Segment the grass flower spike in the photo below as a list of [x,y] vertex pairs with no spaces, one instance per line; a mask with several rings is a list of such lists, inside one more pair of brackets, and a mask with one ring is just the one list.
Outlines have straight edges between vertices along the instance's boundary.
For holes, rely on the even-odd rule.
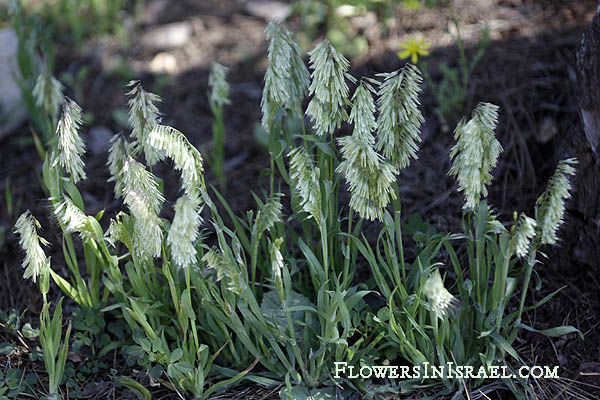
[[109,169],[111,173],[111,181],[115,181],[115,194],[119,197],[123,197],[134,219],[134,234],[132,240],[132,245],[137,256],[142,257],[148,255],[155,257],[160,256],[162,236],[163,237],[159,215],[164,199],[158,187],[157,181],[144,165],[136,161],[130,154],[131,146],[120,134],[112,138],[112,144],[109,150]]
[[214,270],[216,274],[216,280],[218,281],[225,280],[227,289],[238,295],[242,295],[242,286],[240,283],[240,275],[237,266],[234,261],[225,256],[221,251],[215,248],[212,248],[206,252],[201,261],[206,262],[207,268]]
[[259,235],[266,231],[270,230],[276,223],[281,222],[282,218],[282,205],[280,200],[281,194],[272,194],[269,198],[262,206],[257,213],[255,225],[256,225],[257,232]]
[[37,107],[42,107],[55,123],[57,116],[60,107],[64,101],[63,86],[57,79],[48,73],[48,71],[44,71],[38,76],[32,93],[35,98]]
[[558,239],[555,233],[564,220],[565,206],[565,200],[569,198],[571,185],[567,177],[575,175],[575,170],[574,166],[578,161],[572,158],[560,161],[556,169],[554,174],[551,178],[546,189],[537,201],[536,215],[537,225],[537,234],[541,244],[555,244]]
[[336,171],[345,175],[351,194],[350,205],[362,218],[383,220],[383,209],[395,195],[392,184],[396,179],[397,169],[381,157],[374,149],[375,139],[372,134],[377,125],[374,115],[375,107],[372,95],[375,91],[369,83],[363,80],[357,89],[353,97],[353,105],[350,115],[349,123],[354,123],[354,130],[352,135],[338,139],[343,159]]
[[532,218],[528,217],[525,213],[521,213],[515,225],[512,235],[513,244],[516,254],[520,257],[524,257],[528,254],[531,244],[531,240],[535,235],[536,221]]
[[229,95],[229,85],[225,78],[228,71],[228,68],[218,63],[214,62],[211,66],[208,83],[211,90],[209,100],[211,104],[221,106],[230,104]]
[[155,148],[165,153],[168,157],[172,159],[177,170],[181,171],[182,181],[182,186],[186,193],[191,197],[199,196],[200,190],[205,190],[203,174],[203,160],[201,155],[197,149],[192,145],[188,141],[182,133],[171,127],[163,125],[158,125],[150,134],[149,139],[149,143]]
[[452,302],[454,301],[454,297],[445,287],[438,268],[435,268],[426,281],[423,287],[423,292],[430,304],[433,312],[435,313],[438,318],[443,318]]
[[310,52],[310,65],[312,69],[312,80],[309,90],[309,95],[313,96],[307,107],[306,113],[310,118],[318,136],[330,134],[341,125],[341,123],[349,117],[345,108],[349,94],[349,89],[346,83],[346,79],[355,82],[354,78],[347,73],[349,62],[343,55],[338,52],[328,40],[324,40]]
[[130,98],[128,102],[129,108],[129,121],[132,128],[131,136],[135,139],[134,148],[136,154],[142,151],[148,165],[152,166],[162,158],[160,151],[150,145],[148,141],[148,137],[151,131],[156,127],[159,122],[159,112],[156,103],[160,102],[160,97],[152,93],[146,92],[142,87],[140,81],[131,81],[128,85],[131,89],[127,94]]
[[422,38],[418,40],[414,38],[411,38],[400,44],[400,46],[403,50],[397,53],[398,57],[402,59],[406,59],[410,58],[412,63],[416,65],[419,56],[428,56],[429,52],[428,50],[431,46],[431,44],[425,42]]
[[195,247],[195,243],[199,234],[199,228],[201,221],[198,202],[194,199],[184,195],[178,199],[174,207],[175,211],[175,215],[167,237],[167,242],[171,249],[171,255],[177,266],[181,268],[186,268],[192,265],[196,264],[196,259],[197,251]]
[[284,268],[284,261],[282,255],[280,251],[280,247],[283,242],[283,238],[278,238],[272,243],[270,243],[270,251],[272,271],[272,276],[273,282],[277,290],[281,303],[285,305],[285,295],[283,285],[283,281],[282,272]]
[[56,205],[54,209],[54,213],[67,233],[72,233],[76,232],[79,233],[82,239],[86,239],[92,237],[94,233],[89,224],[88,217],[84,212],[75,205],[71,199],[65,197],[63,201]]
[[158,184],[153,175],[146,169],[144,165],[136,161],[132,158],[128,157],[123,167],[121,179],[125,198],[123,199],[131,212],[134,219],[134,233],[132,239],[134,250],[140,258],[148,255],[152,257],[159,257],[161,250],[161,243],[163,236],[159,214],[163,204],[164,198],[159,189]]
[[137,191],[145,197],[152,211],[157,214],[160,212],[164,198],[158,187],[158,184],[154,176],[148,171],[144,165],[130,157],[128,157],[124,163],[120,178],[123,186],[125,195],[131,191]]
[[269,131],[272,118],[279,108],[284,106],[300,118],[302,117],[301,103],[306,95],[310,82],[310,75],[302,59],[302,51],[290,32],[283,26],[272,21],[266,28],[267,39],[270,40],[268,55],[269,65],[265,74],[265,83],[261,100],[262,124],[265,130]]
[[131,190],[126,193],[124,202],[129,208],[134,219],[134,233],[132,243],[133,249],[137,256],[141,258],[149,257],[156,257],[160,256],[161,250],[161,243],[163,236],[160,219],[157,213],[154,212],[150,199],[144,193],[137,190]]
[[114,190],[116,197],[123,197],[123,183],[121,177],[125,167],[125,165],[132,156],[133,152],[134,152],[133,145],[124,138],[122,134],[115,134],[110,141],[111,145],[109,149],[108,159],[107,163],[111,177],[108,181],[111,182],[115,182]]
[[403,69],[394,72],[379,74],[384,79],[379,88],[378,108],[379,112],[376,150],[382,153],[396,167],[400,169],[409,166],[411,158],[417,159],[418,144],[421,140],[419,129],[424,121],[424,117],[419,109],[419,96],[421,89],[422,78],[417,67],[408,63]]
[[319,181],[320,176],[320,172],[319,168],[315,167],[307,151],[302,147],[296,147],[287,155],[290,159],[290,177],[294,180],[296,188],[302,200],[301,205],[304,211],[320,225],[321,221],[321,193]]
[[491,183],[492,179],[490,172],[495,165],[502,148],[494,134],[498,118],[498,107],[489,103],[480,103],[473,112],[472,119],[465,123],[464,119],[460,121],[455,130],[454,136],[457,142],[451,151],[450,156],[454,161],[448,175],[458,178],[459,191],[464,192],[465,202],[463,209],[472,210],[478,205],[481,198],[487,196],[487,185]]
[[83,141],[78,132],[82,123],[82,109],[72,100],[67,98],[63,106],[62,116],[58,123],[57,129],[58,143],[58,156],[55,161],[67,172],[75,183],[82,179],[86,178],[82,156],[85,152],[85,146]]
[[35,282],[43,269],[49,267],[50,260],[43,251],[42,246],[47,246],[48,242],[44,239],[37,235],[37,231],[40,227],[40,223],[33,216],[28,209],[18,219],[15,224],[15,231],[20,237],[19,242],[20,246],[25,252],[25,258],[22,265],[25,269],[23,277],[26,279],[30,278]]

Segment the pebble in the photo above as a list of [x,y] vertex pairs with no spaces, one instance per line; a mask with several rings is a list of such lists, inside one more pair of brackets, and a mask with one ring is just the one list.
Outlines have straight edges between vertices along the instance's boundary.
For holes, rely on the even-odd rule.
[[0,139],[8,135],[26,119],[26,111],[22,101],[21,92],[15,78],[18,73],[17,56],[18,40],[16,34],[12,28],[0,29],[0,130]]
[[246,10],[250,15],[270,21],[283,21],[290,15],[292,10],[291,5],[279,1],[263,0],[256,1],[248,1],[246,4]]

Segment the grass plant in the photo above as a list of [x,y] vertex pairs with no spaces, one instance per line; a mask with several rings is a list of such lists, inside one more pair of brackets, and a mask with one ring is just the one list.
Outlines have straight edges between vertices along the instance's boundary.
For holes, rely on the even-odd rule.
[[[448,362],[486,369],[502,365],[515,369],[522,361],[512,345],[520,329],[535,330],[521,322],[522,313],[549,301],[552,295],[532,306],[525,306],[529,281],[541,245],[555,243],[570,189],[568,176],[573,175],[575,160],[563,160],[538,203],[535,219],[521,213],[512,226],[499,220],[486,199],[493,169],[503,149],[494,134],[499,108],[484,102],[456,126],[451,173],[465,199],[461,226],[450,234],[425,228],[412,236],[413,257],[404,252],[410,238],[404,232],[396,178],[418,155],[423,117],[419,107],[421,71],[411,63],[396,71],[356,79],[348,74],[349,62],[326,40],[309,53],[309,72],[293,35],[282,26],[271,23],[267,29],[270,45],[262,107],[270,157],[269,186],[255,193],[257,208],[242,216],[234,214],[223,195],[205,181],[202,155],[178,129],[160,124],[157,96],[144,90],[140,82],[129,84],[130,132],[113,136],[107,163],[116,196],[124,205],[116,215],[88,215],[77,184],[86,178],[85,147],[80,135],[80,107],[67,98],[55,127],[56,139],[48,142],[42,174],[56,223],[61,230],[65,268],[56,268],[45,255],[31,216],[27,211],[16,225],[25,254],[25,277],[40,281],[41,293],[47,293],[50,279],[77,305],[127,322],[130,343],[120,354],[146,369],[151,376],[183,398],[205,399],[245,380],[264,385],[284,384],[280,394],[283,399],[335,396],[357,391],[368,397],[379,391],[398,391],[394,384],[370,379],[331,378],[336,361],[355,367],[386,362],[443,365]],[[60,349],[60,301],[52,318],[42,313],[43,347],[53,394],[60,383],[69,330]],[[446,378],[435,380],[409,380],[398,383],[406,393],[427,385],[438,389],[438,394],[462,393],[484,383],[479,379]],[[166,162],[182,176],[176,198],[169,198],[153,166]],[[212,73],[213,112],[217,120],[227,97],[216,65]],[[49,116],[61,97],[52,85],[43,85],[36,95]],[[505,382],[522,399],[534,393],[524,382]],[[561,327],[541,333],[556,336],[578,331],[574,327]],[[339,138],[338,131],[345,122],[353,126],[352,135]],[[357,269],[368,268],[372,278],[364,282],[357,280]],[[379,230],[375,236],[366,236],[366,224],[374,224]],[[164,207],[173,207],[173,218],[163,218]],[[350,192],[350,204],[341,201],[344,189]],[[510,300],[521,293],[518,309]],[[220,210],[224,210],[231,222],[226,225]],[[288,119],[301,119],[299,124],[285,124]],[[301,126],[301,131],[287,131],[288,126]],[[350,83],[359,85],[351,96]]]

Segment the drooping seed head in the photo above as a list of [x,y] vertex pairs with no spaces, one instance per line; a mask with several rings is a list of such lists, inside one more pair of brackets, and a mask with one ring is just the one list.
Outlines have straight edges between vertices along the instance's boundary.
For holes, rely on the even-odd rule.
[[139,258],[154,257],[159,257],[161,253],[161,245],[163,237],[162,227],[161,221],[158,215],[153,209],[150,199],[146,197],[146,194],[136,190],[131,190],[126,192],[124,201],[130,210],[134,220],[134,234],[132,240],[132,244],[134,252]]
[[171,255],[176,265],[181,268],[186,268],[196,264],[196,258],[197,252],[195,244],[199,234],[199,229],[201,222],[200,209],[200,205],[197,199],[184,195],[179,198],[174,207],[175,211],[175,215],[167,237],[167,242],[171,249]]
[[37,234],[37,230],[40,229],[40,223],[33,216],[28,209],[19,217],[15,224],[15,231],[19,236],[19,243],[21,247],[25,252],[25,258],[23,262],[24,273],[23,277],[26,279],[30,278],[35,282],[43,269],[48,268],[50,264],[50,261],[43,251],[42,246],[47,246],[48,242]]
[[320,173],[319,168],[315,167],[313,162],[309,155],[303,147],[296,147],[288,155],[290,162],[290,175],[295,184],[296,189],[300,196],[301,200],[301,205],[304,211],[309,214],[309,218],[312,217],[319,226],[321,222],[321,193],[319,181]]
[[575,158],[560,161],[553,175],[550,179],[546,189],[537,201],[536,214],[537,228],[536,233],[541,244],[555,244],[558,239],[556,233],[561,224],[564,222],[565,206],[565,202],[570,196],[571,185],[567,177],[575,175],[575,166],[578,162]]
[[421,139],[419,131],[424,119],[419,107],[419,95],[421,91],[422,77],[417,67],[410,63],[401,69],[390,73],[377,74],[384,79],[380,84],[378,92],[379,97],[377,102],[379,113],[377,124],[377,139],[376,150],[380,152],[398,169],[407,167],[412,159],[416,159],[419,143]]
[[111,139],[108,154],[108,159],[107,163],[111,177],[108,180],[108,182],[115,182],[114,192],[116,197],[122,197],[124,188],[123,187],[122,176],[126,164],[130,158],[133,158],[134,150],[134,146],[125,139],[122,134],[115,134]]
[[317,135],[321,136],[332,133],[339,128],[342,122],[348,119],[346,108],[349,90],[345,80],[356,81],[353,77],[347,73],[349,66],[349,62],[342,54],[338,52],[328,40],[324,40],[310,52],[310,66],[312,70],[312,81],[309,88],[309,95],[313,96],[308,105],[306,113],[310,118]]
[[282,25],[272,21],[266,28],[267,39],[270,40],[268,53],[269,65],[265,74],[265,83],[261,100],[262,124],[266,131],[269,131],[273,117],[279,108],[284,107],[298,117],[302,118],[301,104],[307,92],[310,81],[310,76],[302,58],[302,51],[292,34]]
[[32,93],[35,98],[36,106],[41,107],[52,118],[53,122],[56,122],[57,115],[60,107],[64,101],[63,88],[62,84],[46,70],[38,76]]
[[473,112],[472,119],[465,123],[464,119],[459,122],[454,135],[457,142],[451,151],[450,156],[454,161],[448,175],[458,178],[459,190],[463,192],[465,199],[464,210],[474,210],[479,203],[481,198],[487,196],[487,190],[486,185],[490,184],[492,180],[491,170],[496,164],[499,155],[502,151],[502,147],[496,138],[494,132],[498,118],[498,107],[489,103],[480,103]]
[[375,91],[367,81],[363,80],[355,92],[349,122],[354,123],[354,128],[352,136],[343,137],[337,141],[340,146],[343,160],[335,171],[343,174],[351,192],[350,206],[362,217],[370,220],[383,218],[383,210],[391,199],[396,199],[392,184],[396,179],[397,169],[378,154],[374,149],[375,139],[372,134],[377,126],[374,114],[375,106],[372,95]]
[[341,148],[343,160],[335,171],[343,174],[351,192],[350,207],[362,217],[370,220],[378,219],[383,220],[383,211],[392,199],[397,198],[392,184],[396,181],[397,170],[392,164],[385,160],[368,144],[353,135],[341,138],[337,141]]
[[285,301],[285,297],[283,285],[283,281],[282,272],[284,268],[284,262],[283,257],[280,251],[280,247],[283,242],[283,238],[277,238],[274,242],[270,244],[270,252],[272,272],[272,276],[273,282],[277,289],[282,305]]
[[229,84],[226,80],[226,76],[228,72],[228,68],[218,63],[212,62],[208,82],[210,89],[209,101],[215,106],[221,107],[230,104],[229,95]]
[[159,96],[145,91],[139,81],[131,81],[128,85],[131,89],[127,94],[129,97],[128,106],[129,104],[129,120],[132,130],[131,135],[135,140],[133,144],[133,148],[135,153],[143,152],[147,165],[152,166],[162,159],[162,154],[155,148],[150,145],[148,141],[148,137],[151,131],[157,126],[160,121],[160,114],[157,105],[161,100]]
[[192,145],[189,142],[181,132],[171,127],[163,125],[157,125],[152,131],[149,136],[149,141],[150,145],[164,153],[168,157],[173,160],[176,169],[181,172],[182,187],[188,196],[193,197],[197,197],[201,190],[206,190],[203,175],[203,160],[201,155],[197,149]]
[[282,218],[282,205],[280,200],[281,194],[272,194],[269,198],[260,208],[258,212],[255,220],[255,224],[257,227],[257,231],[259,235],[266,231],[270,230],[276,223],[281,222]]
[[232,260],[224,255],[223,252],[215,248],[213,248],[206,252],[202,259],[202,261],[206,263],[207,268],[216,271],[216,279],[218,281],[225,280],[226,286],[228,290],[238,295],[242,295],[242,286],[240,283],[240,278],[238,268],[234,260]]
[[57,126],[58,146],[58,156],[55,161],[69,174],[73,182],[77,182],[82,179],[86,179],[86,174],[84,170],[84,163],[82,157],[85,152],[85,146],[83,141],[79,134],[79,130],[82,123],[82,109],[72,100],[67,97],[63,107],[62,114]]
[[80,208],[75,205],[71,199],[65,196],[62,201],[54,206],[54,214],[62,226],[66,233],[78,233],[83,240],[92,238],[95,234],[87,216]]
[[516,254],[520,257],[524,257],[528,254],[531,244],[531,240],[535,235],[536,221],[528,216],[524,213],[521,213],[512,233],[512,237],[511,237]]
[[147,256],[156,257],[160,255],[163,234],[159,215],[164,199],[156,179],[152,173],[148,171],[144,165],[137,161],[129,154],[126,142],[117,138],[113,143],[109,157],[109,166],[111,170],[112,178],[115,182],[115,192],[118,197],[124,196],[124,201],[131,212],[134,222],[134,229],[132,243],[135,255],[143,258]]
[[454,296],[446,289],[440,274],[439,269],[435,268],[426,281],[423,287],[423,291],[430,305],[432,310],[438,318],[443,318],[454,300]]

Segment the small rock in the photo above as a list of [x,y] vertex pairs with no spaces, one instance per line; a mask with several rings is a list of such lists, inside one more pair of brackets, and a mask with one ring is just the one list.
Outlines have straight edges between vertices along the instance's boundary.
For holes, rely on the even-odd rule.
[[108,151],[110,144],[110,140],[114,134],[109,129],[104,126],[95,126],[87,134],[88,138],[87,143],[91,153],[95,156],[101,155]]
[[178,69],[178,63],[176,58],[173,54],[162,52],[156,55],[150,62],[148,66],[149,71],[153,73],[165,73],[172,74],[177,73]]
[[0,29],[0,130],[0,138],[6,136],[26,119],[26,111],[22,102],[21,91],[14,77],[19,75],[17,60],[18,38],[12,28]]
[[537,141],[541,144],[545,144],[549,142],[558,132],[558,127],[557,129],[556,121],[551,117],[545,117],[542,121],[541,125],[538,131],[535,133]]
[[168,24],[155,28],[149,30],[142,35],[140,41],[143,46],[153,49],[167,49],[179,47],[185,45],[193,34],[193,27],[189,21],[182,21]]
[[263,0],[259,0],[255,1],[250,1],[246,3],[246,11],[251,15],[270,21],[270,20],[277,21],[283,21],[290,15],[292,10],[291,5],[279,1]]

